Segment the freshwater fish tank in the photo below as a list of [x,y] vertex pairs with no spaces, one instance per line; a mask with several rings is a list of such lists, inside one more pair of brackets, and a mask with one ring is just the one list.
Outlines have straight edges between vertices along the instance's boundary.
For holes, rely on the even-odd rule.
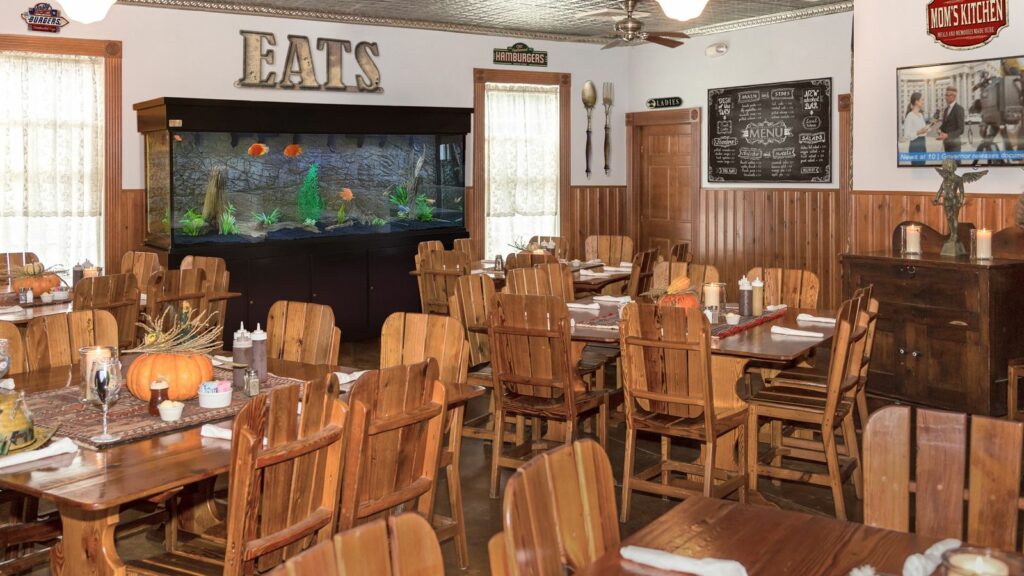
[[[469,114],[463,109],[418,109],[403,107],[309,105],[260,102],[180,100],[183,106],[172,106],[179,99],[162,99],[136,105],[145,142],[147,244],[165,248],[212,244],[234,245],[457,228],[465,228],[465,145]],[[159,129],[145,130],[148,126],[152,110],[159,110]],[[450,122],[451,110],[459,110],[466,122]],[[428,118],[432,111],[442,119],[432,131]]]

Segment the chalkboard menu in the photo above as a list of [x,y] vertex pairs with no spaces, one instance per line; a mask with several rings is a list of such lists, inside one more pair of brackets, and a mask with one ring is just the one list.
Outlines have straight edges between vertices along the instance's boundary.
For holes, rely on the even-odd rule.
[[708,182],[823,183],[832,181],[831,159],[831,79],[823,79],[708,90],[708,127],[709,133]]

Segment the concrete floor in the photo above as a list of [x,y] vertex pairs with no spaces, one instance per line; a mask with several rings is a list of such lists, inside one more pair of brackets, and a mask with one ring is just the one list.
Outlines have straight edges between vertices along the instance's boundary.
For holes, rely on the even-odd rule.
[[[471,566],[466,570],[459,569],[454,545],[450,542],[443,544],[442,549],[448,574],[479,575],[489,574],[487,544],[490,537],[501,529],[501,499],[490,499],[488,492],[491,448],[489,442],[466,439],[463,446],[462,459],[462,484]],[[777,487],[763,480],[759,488],[765,498],[783,508],[833,516],[832,493],[826,488],[784,483]],[[649,523],[679,502],[634,492],[630,520],[619,527],[624,538]],[[122,557],[128,559],[147,557],[162,552],[162,530],[154,530],[118,540],[117,547]],[[345,343],[342,350],[342,364],[362,369],[377,368],[379,353],[379,340],[357,343]],[[625,426],[620,422],[609,427],[608,451],[618,487],[622,474]],[[660,451],[657,439],[640,437],[636,465],[640,469],[656,462]],[[852,486],[846,485],[846,505],[851,519],[860,520],[862,512],[861,502],[856,499]],[[697,455],[696,447],[679,444],[673,446],[673,458],[690,459]],[[446,482],[439,482],[437,498],[439,510],[447,509]],[[469,408],[470,416],[487,410],[487,399],[478,399]],[[502,476],[502,485],[512,473],[506,470]],[[46,568],[40,568],[31,574],[48,574]],[[617,511],[621,495],[617,493]]]

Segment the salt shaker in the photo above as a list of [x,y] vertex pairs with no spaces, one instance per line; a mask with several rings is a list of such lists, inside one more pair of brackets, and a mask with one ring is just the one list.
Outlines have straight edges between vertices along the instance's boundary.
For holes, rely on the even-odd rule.
[[245,370],[244,377],[244,392],[247,396],[252,397],[257,396],[260,392],[260,379],[257,370],[253,368],[249,368]]
[[258,376],[259,383],[266,382],[268,377],[267,360],[267,333],[261,329],[261,324],[258,323],[256,330],[251,333],[252,361],[251,365],[255,370]]
[[33,304],[35,296],[32,288],[26,288],[25,291],[25,304]]
[[495,257],[494,264],[494,270],[497,272],[503,272],[505,267],[503,258],[500,253]]
[[752,286],[751,282],[744,275],[739,283],[739,312],[740,316],[748,317],[754,315],[753,308],[754,300]]

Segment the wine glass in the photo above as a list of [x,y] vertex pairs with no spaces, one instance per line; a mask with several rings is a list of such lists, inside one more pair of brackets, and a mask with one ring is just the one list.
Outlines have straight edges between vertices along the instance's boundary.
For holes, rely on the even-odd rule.
[[121,439],[120,435],[113,435],[108,432],[108,415],[109,407],[117,401],[123,382],[120,362],[113,358],[105,358],[97,361],[94,365],[89,383],[92,391],[92,401],[102,407],[103,418],[102,423],[102,434],[91,437],[91,441],[97,443],[110,443]]
[[8,373],[10,363],[9,344],[8,339],[0,339],[0,380]]

